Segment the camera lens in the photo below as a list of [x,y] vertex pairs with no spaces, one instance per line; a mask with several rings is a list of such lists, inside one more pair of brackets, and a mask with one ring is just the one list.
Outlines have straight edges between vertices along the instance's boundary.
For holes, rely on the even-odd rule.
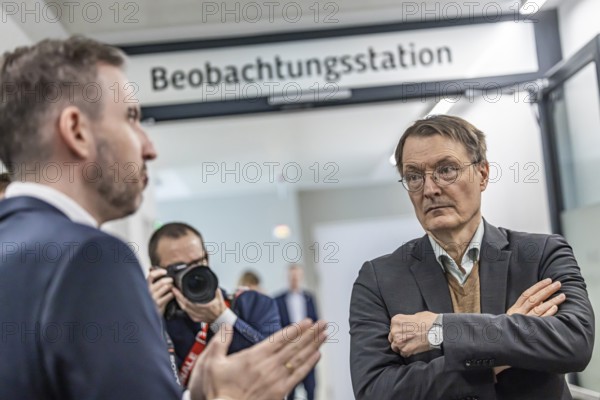
[[214,299],[216,290],[218,286],[218,280],[215,274],[208,267],[196,267],[188,270],[182,278],[181,281],[181,289],[184,296],[193,302],[200,303],[207,303]]

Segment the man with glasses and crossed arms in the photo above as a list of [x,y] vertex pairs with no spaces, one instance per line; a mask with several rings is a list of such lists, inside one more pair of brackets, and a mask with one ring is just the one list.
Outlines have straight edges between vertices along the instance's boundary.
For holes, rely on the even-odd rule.
[[481,193],[487,188],[489,173],[484,134],[470,123],[458,117],[439,115],[416,121],[401,137],[395,155],[403,186],[407,191],[418,219],[427,234],[403,245],[394,252],[365,263],[354,285],[350,308],[351,370],[354,391],[357,399],[571,399],[564,373],[584,370],[591,357],[594,337],[594,315],[578,265],[570,248],[562,236],[524,233],[496,227],[483,220],[481,212]]

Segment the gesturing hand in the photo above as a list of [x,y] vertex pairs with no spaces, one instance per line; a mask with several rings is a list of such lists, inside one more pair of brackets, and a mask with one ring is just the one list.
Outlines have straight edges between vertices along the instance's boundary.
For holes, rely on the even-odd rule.
[[226,329],[222,326],[218,333],[209,343],[205,350],[195,364],[191,375],[189,387],[192,400],[212,400],[216,398],[230,400],[280,400],[307,375],[320,358],[319,348],[327,336],[325,331],[327,324],[321,320],[315,323],[307,319],[291,327],[282,329],[256,345],[227,357],[227,351],[232,339],[231,326]]

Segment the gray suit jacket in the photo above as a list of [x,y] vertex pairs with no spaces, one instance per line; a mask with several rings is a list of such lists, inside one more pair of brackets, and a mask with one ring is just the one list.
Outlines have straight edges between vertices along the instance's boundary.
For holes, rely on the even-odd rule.
[[[454,314],[447,282],[427,236],[406,243],[393,253],[365,263],[354,285],[350,307],[351,370],[354,392],[357,399],[389,400],[446,399],[572,399],[564,378],[565,373],[583,370],[590,360],[594,337],[594,315],[578,265],[569,246],[561,236],[522,233],[494,227],[486,222],[480,256],[481,314]],[[426,310],[444,314],[444,350],[433,350],[405,358],[392,351],[388,339],[391,318],[397,314],[412,314]],[[561,292],[567,295],[556,316],[543,318],[518,315],[507,316],[505,312],[527,288],[547,277],[561,281]],[[511,365],[513,367],[498,375],[498,383],[494,382],[493,366]]]

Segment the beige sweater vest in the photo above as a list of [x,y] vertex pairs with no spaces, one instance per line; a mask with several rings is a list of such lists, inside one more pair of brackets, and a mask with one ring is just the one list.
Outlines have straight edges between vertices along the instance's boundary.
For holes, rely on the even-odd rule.
[[479,268],[479,263],[475,262],[472,270],[463,286],[461,286],[454,276],[447,272],[445,274],[448,282],[454,313],[481,313],[480,302],[480,291]]

